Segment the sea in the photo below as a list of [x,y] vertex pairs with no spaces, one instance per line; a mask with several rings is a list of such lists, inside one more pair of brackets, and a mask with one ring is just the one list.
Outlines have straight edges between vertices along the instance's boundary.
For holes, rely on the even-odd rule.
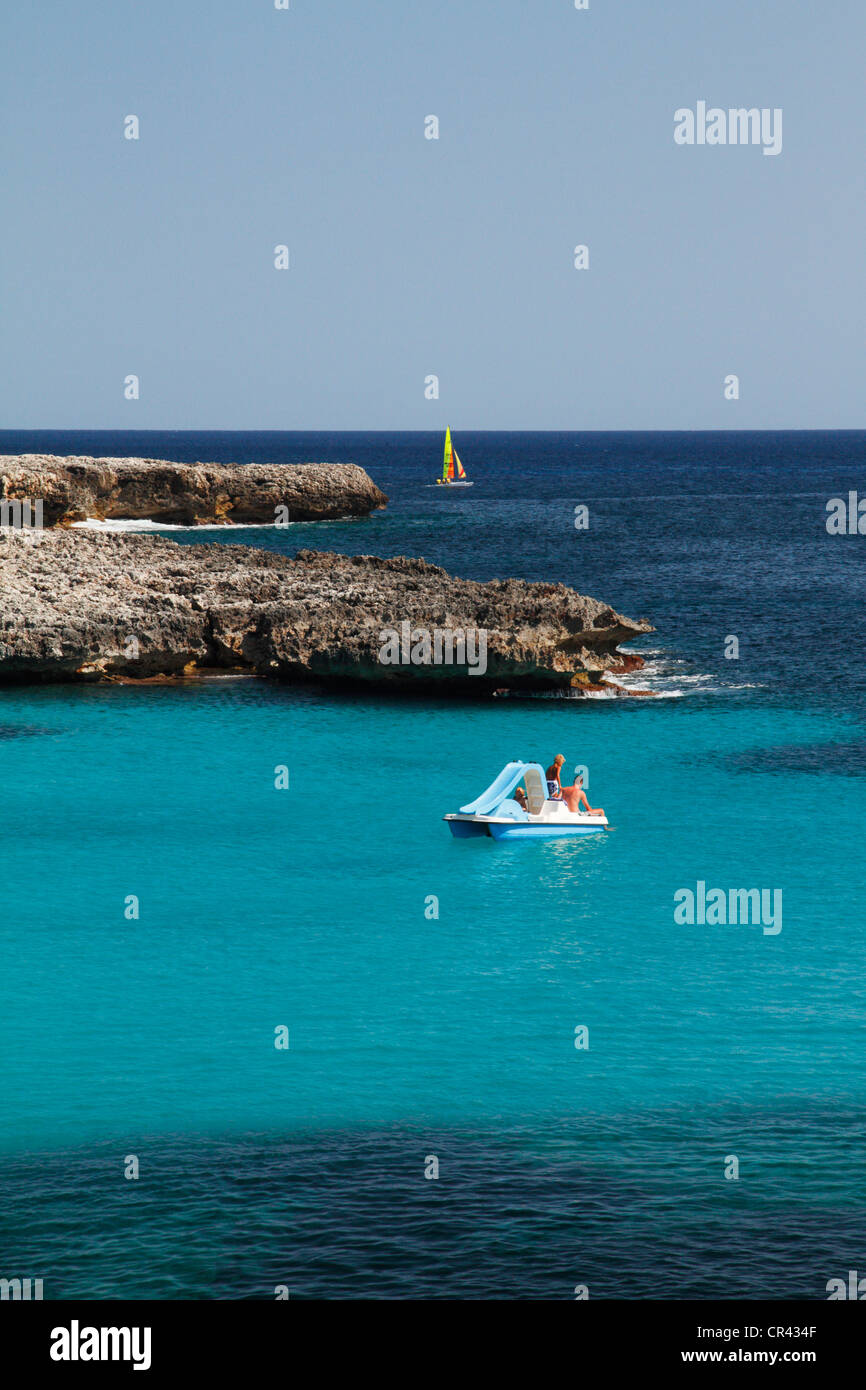
[[[20,685],[0,689],[3,860],[0,995],[0,1277],[42,1279],[45,1299],[826,1299],[828,1281],[866,1268],[866,792],[866,535],[828,532],[828,504],[866,486],[866,432],[512,433],[454,431],[472,489],[439,489],[443,433],[2,432],[0,451],[150,457],[189,462],[357,462],[387,492],[390,505],[366,519],[226,530],[164,530],[176,542],[424,557],[457,577],[561,581],[655,627],[631,646],[647,663],[625,683],[653,698],[476,698],[348,691],[227,677],[176,686]],[[510,759],[553,760],[585,769],[589,802],[606,810],[611,830],[572,841],[453,840],[441,817],[480,793]],[[774,917],[731,922],[681,908],[702,892],[765,889]]]

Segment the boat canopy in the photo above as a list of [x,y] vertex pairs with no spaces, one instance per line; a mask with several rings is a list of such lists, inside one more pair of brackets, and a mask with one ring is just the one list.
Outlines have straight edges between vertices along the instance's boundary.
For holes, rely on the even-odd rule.
[[545,772],[539,763],[513,761],[508,763],[495,780],[476,800],[459,808],[462,814],[473,814],[484,815],[489,814],[505,799],[510,795],[529,769],[537,769],[544,787]]

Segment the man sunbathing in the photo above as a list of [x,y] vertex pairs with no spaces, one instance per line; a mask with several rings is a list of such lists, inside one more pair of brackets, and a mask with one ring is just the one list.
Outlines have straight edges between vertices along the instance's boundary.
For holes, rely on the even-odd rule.
[[570,812],[578,814],[583,804],[586,814],[597,816],[604,816],[604,810],[600,808],[591,808],[582,786],[582,776],[578,777],[574,785],[567,787],[562,786],[560,773],[565,761],[564,755],[557,755],[552,765],[547,769],[545,774],[548,785],[548,795],[550,799],[564,799]]

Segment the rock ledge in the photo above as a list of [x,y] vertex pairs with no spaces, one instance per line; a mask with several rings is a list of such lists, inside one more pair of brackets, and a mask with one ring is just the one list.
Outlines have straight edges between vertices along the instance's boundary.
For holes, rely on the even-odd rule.
[[[645,621],[630,621],[602,602],[560,585],[507,579],[484,583],[454,578],[422,559],[340,555],[303,549],[293,559],[241,545],[181,545],[161,537],[62,530],[0,532],[0,580],[5,599],[0,618],[0,681],[70,681],[167,677],[203,670],[243,670],[272,678],[481,693],[497,689],[559,689],[596,687],[604,675],[636,669],[641,658],[618,651],[618,645],[653,629]],[[451,633],[459,657],[459,636],[466,635],[467,661],[382,663],[387,633],[402,633],[408,623],[414,647],[418,634]],[[476,642],[472,660],[469,633],[484,634],[484,671]]]
[[273,524],[277,516],[288,521],[314,521],[364,515],[386,505],[388,499],[361,467],[351,464],[310,463],[294,465],[179,463],[143,458],[100,458],[26,454],[0,457],[0,499],[42,501],[42,524],[50,527],[88,520],[130,519],[194,526],[200,524]]

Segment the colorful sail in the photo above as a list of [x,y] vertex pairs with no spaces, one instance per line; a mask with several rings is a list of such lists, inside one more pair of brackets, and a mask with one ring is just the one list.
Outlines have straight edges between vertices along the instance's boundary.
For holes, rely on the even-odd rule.
[[444,451],[443,473],[442,477],[444,482],[452,480],[454,476],[454,456],[451,439],[450,427],[447,427]]
[[462,463],[453,446],[451,437],[450,426],[446,430],[444,450],[443,468],[441,478],[437,479],[438,484],[448,485],[458,483],[467,487],[472,486],[472,482],[468,479]]

